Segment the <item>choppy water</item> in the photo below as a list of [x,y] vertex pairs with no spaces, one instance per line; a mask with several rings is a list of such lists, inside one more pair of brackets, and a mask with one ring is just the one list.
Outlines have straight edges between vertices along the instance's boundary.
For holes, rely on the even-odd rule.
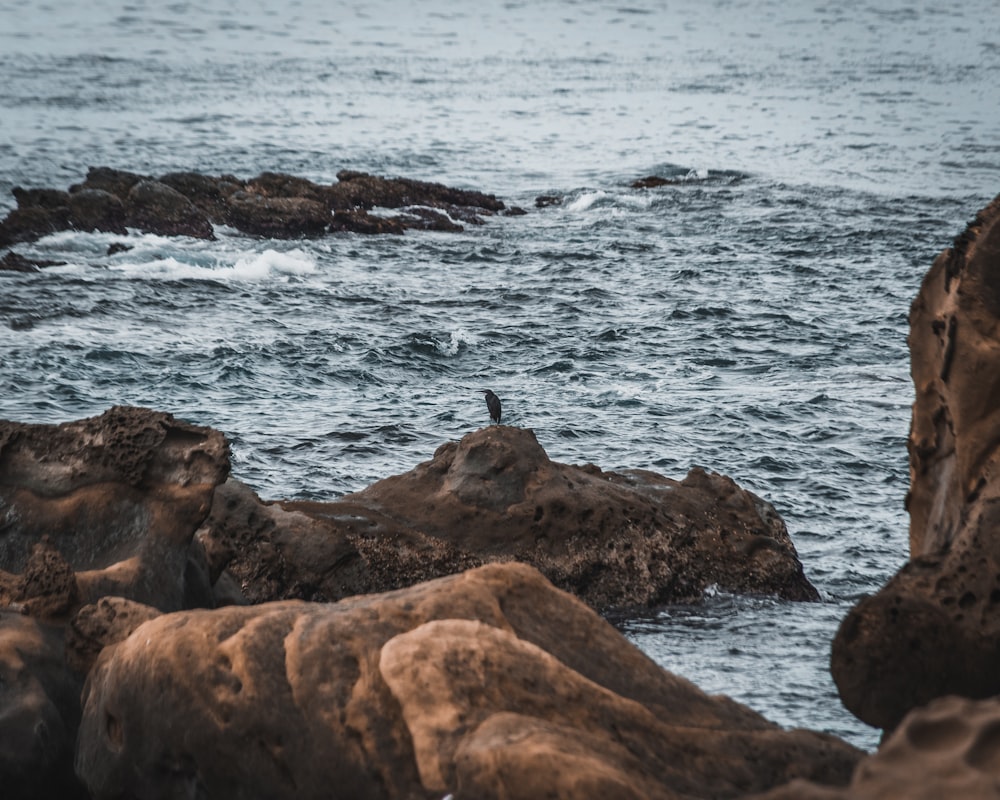
[[[912,392],[905,339],[907,309],[932,258],[1000,188],[1000,23],[993,0],[945,4],[900,2],[510,2],[502,4],[288,2],[95,2],[79,6],[0,0],[0,212],[11,208],[13,185],[67,187],[99,164],[159,175],[179,168],[250,176],[277,169],[328,182],[344,167],[486,190],[532,211],[461,233],[372,238],[350,235],[291,242],[251,239],[222,228],[215,243],[134,235],[130,252],[106,256],[110,235],[57,234],[18,251],[68,262],[39,274],[0,274],[0,417],[51,423],[96,414],[119,402],[152,406],[225,431],[233,441],[235,474],[267,497],[332,498],[429,458],[436,446],[488,422],[479,387],[490,386],[504,398],[505,422],[531,427],[554,460],[651,469],[679,478],[695,463],[729,475],[773,502],[787,521],[808,575],[825,597],[819,605],[713,595],[702,604],[619,622],[629,637],[659,662],[709,690],[728,693],[782,724],[828,730],[870,748],[877,735],[841,708],[828,673],[829,644],[840,618],[859,596],[877,589],[906,558],[906,437]],[[648,173],[686,178],[678,185],[638,191],[628,184]],[[540,194],[565,195],[562,205],[535,211]]]

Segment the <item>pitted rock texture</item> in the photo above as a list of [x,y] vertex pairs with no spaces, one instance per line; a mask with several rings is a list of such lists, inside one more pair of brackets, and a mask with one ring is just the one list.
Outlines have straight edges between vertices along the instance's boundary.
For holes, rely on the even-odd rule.
[[755,800],[894,800],[899,797],[908,800],[995,800],[1000,794],[1000,703],[996,698],[977,701],[951,696],[937,699],[925,707],[912,711],[876,753],[858,764],[849,786],[841,788],[816,785],[801,779],[759,796]]
[[950,249],[939,255],[925,278],[910,313],[912,374],[916,391],[909,442],[911,481],[909,497],[911,561],[877,594],[860,602],[844,619],[833,644],[831,669],[845,706],[868,724],[891,730],[913,708],[950,693],[979,699],[1000,693],[1000,431],[1000,197],[978,215]]
[[33,546],[44,537],[75,571],[80,603],[94,602],[108,593],[127,597],[170,611],[186,607],[186,597],[193,592],[210,592],[210,586],[196,587],[198,552],[190,551],[194,534],[209,512],[215,486],[226,478],[229,468],[228,444],[219,432],[176,420],[171,415],[139,408],[116,407],[98,417],[60,425],[37,425],[0,421],[0,564],[7,573],[21,573],[28,564]]
[[594,465],[579,467],[552,463],[530,430],[494,425],[439,447],[432,460],[332,503],[296,501],[264,504],[236,481],[219,488],[212,513],[199,535],[214,575],[228,567],[251,600],[295,598],[329,601],[357,592],[388,590],[493,561],[517,560],[537,566],[554,584],[603,609],[697,600],[710,584],[734,592],[773,594],[796,600],[816,600],[783,522],[770,504],[739,487],[729,478],[695,469],[681,482],[646,471],[604,472]]
[[144,624],[122,643],[105,650],[87,680],[76,765],[94,798],[199,796],[328,798],[332,787],[344,798],[439,798],[448,793],[475,798],[737,797],[797,778],[843,786],[862,753],[831,737],[805,731],[784,731],[726,697],[709,697],[688,682],[659,668],[585,605],[548,584],[537,571],[519,563],[489,566],[386,594],[355,597],[331,605],[292,601],[163,615]]

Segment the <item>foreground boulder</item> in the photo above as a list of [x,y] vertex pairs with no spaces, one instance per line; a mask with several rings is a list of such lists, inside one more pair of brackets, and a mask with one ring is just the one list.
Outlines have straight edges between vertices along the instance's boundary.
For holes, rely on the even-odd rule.
[[35,425],[0,421],[0,577],[25,570],[34,545],[44,537],[74,569],[80,603],[94,602],[104,595],[116,595],[147,603],[166,611],[197,605],[191,598],[211,596],[211,586],[200,576],[197,554],[191,551],[194,534],[209,512],[215,486],[226,478],[229,468],[228,445],[220,432],[177,420],[170,415],[139,408],[115,407],[101,416],[62,425]]
[[916,391],[909,442],[911,486],[907,504],[910,515],[910,562],[877,594],[860,602],[844,619],[833,645],[831,669],[845,706],[866,723],[892,730],[909,710],[949,693],[977,699],[1000,694],[1000,289],[1000,198],[996,199],[937,260],[925,278],[910,313],[912,374]]
[[593,465],[578,467],[551,462],[531,431],[509,426],[489,426],[439,447],[432,460],[332,503],[298,501],[264,505],[247,488],[233,482],[219,489],[211,514],[199,536],[214,575],[227,567],[246,586],[269,587],[257,600],[291,597],[328,601],[363,591],[384,591],[488,562],[516,560],[534,565],[554,584],[601,609],[697,600],[710,585],[732,592],[770,594],[796,600],[817,600],[817,592],[806,579],[785,526],[771,504],[737,486],[731,479],[695,468],[680,482],[647,471],[605,472]]
[[518,563],[485,567],[385,595],[355,597],[333,605],[290,602],[169,614],[143,624],[121,644],[105,650],[87,681],[76,768],[95,798],[203,796],[327,798],[334,786],[338,796],[371,798],[458,797],[493,798],[610,798],[738,797],[798,778],[843,785],[861,754],[833,737],[802,731],[786,732],[728,698],[707,696],[691,684],[659,668],[585,605],[550,586],[537,571]]

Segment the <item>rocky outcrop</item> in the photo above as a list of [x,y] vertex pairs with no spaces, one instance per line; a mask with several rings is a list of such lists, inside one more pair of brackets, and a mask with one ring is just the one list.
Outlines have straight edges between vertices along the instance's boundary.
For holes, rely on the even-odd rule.
[[24,572],[34,545],[44,538],[73,567],[80,603],[94,602],[106,594],[127,597],[168,611],[188,607],[192,596],[211,595],[210,586],[202,579],[191,546],[194,534],[209,512],[215,486],[226,478],[229,469],[228,446],[220,432],[182,422],[165,413],[117,406],[99,417],[61,425],[34,425],[0,421],[0,564],[9,573]]
[[293,502],[262,504],[246,487],[233,483],[219,490],[211,515],[199,536],[214,575],[227,567],[245,587],[268,587],[264,596],[328,601],[362,591],[384,591],[493,561],[517,560],[537,566],[550,581],[598,608],[645,606],[698,599],[711,584],[731,592],[773,594],[796,600],[817,600],[817,592],[806,579],[785,526],[770,504],[737,486],[731,479],[695,468],[680,482],[647,471],[605,472],[593,465],[578,467],[551,462],[530,430],[492,425],[439,448],[433,459],[333,503]]
[[[250,235],[277,238],[313,237],[340,232],[403,234],[407,230],[461,231],[464,224],[483,224],[485,217],[501,213],[525,213],[520,209],[509,209],[493,195],[404,178],[387,178],[354,171],[340,171],[337,183],[326,185],[283,173],[265,172],[247,181],[230,175],[209,176],[191,172],[173,172],[158,178],[105,167],[90,168],[85,181],[65,191],[53,189],[13,189],[18,205],[0,224],[0,247],[33,241],[47,234],[71,228],[86,231],[94,230],[124,234],[127,227],[161,235],[214,239],[214,225],[228,225]],[[394,210],[398,213],[371,213],[377,208]]]
[[389,594],[351,598],[332,605],[286,602],[164,615],[142,625],[124,642],[105,650],[87,681],[76,768],[95,798],[201,796],[328,797],[332,786],[344,797],[395,798],[458,796],[482,798],[737,797],[797,778],[842,785],[861,753],[831,737],[803,731],[785,731],[725,697],[708,697],[691,684],[660,669],[585,605],[550,586],[533,568],[518,564],[489,566]]
[[911,560],[880,592],[858,604],[844,619],[833,645],[831,669],[845,706],[863,720],[879,728],[893,729],[910,710],[949,693],[977,699],[1000,694],[1000,444],[1000,197],[976,217],[951,248],[940,255],[925,278],[910,313],[912,374],[916,391],[909,442],[911,485],[909,497]]
[[940,800],[944,798],[960,798],[964,800],[996,800],[1000,783],[1000,699],[974,701],[952,696],[938,699],[908,715],[876,754],[859,762],[848,787],[819,786],[806,780],[798,779],[770,792],[757,796],[754,800],[883,800],[889,798],[905,798],[909,800]]

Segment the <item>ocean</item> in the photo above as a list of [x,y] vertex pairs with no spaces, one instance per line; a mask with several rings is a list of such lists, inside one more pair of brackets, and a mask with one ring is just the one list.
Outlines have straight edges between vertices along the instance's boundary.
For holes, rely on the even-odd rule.
[[[0,214],[14,207],[13,186],[67,188],[99,164],[156,176],[181,169],[249,178],[269,169],[329,183],[344,168],[486,191],[530,212],[447,233],[266,241],[218,227],[216,242],[131,233],[128,252],[106,254],[119,235],[63,232],[15,249],[23,255],[66,262],[38,273],[0,273],[0,419],[55,423],[98,414],[115,404],[146,405],[224,431],[233,444],[233,474],[266,498],[332,499],[429,459],[437,446],[489,423],[480,388],[492,388],[504,401],[504,423],[531,428],[554,461],[654,470],[679,479],[694,465],[725,474],[775,504],[823,601],[807,605],[710,591],[699,605],[658,609],[614,621],[628,638],[664,666],[713,693],[726,693],[782,725],[828,731],[870,750],[880,735],[842,709],[828,670],[831,639],[848,608],[883,584],[907,559],[907,434],[913,394],[906,341],[908,307],[934,257],[1000,189],[1000,20],[994,0],[949,4],[884,0],[791,3],[766,0],[543,0],[470,4],[373,2],[95,2],[74,5],[0,0]],[[674,180],[658,189],[631,188],[649,174]],[[542,194],[560,198],[556,205],[535,208]]]

